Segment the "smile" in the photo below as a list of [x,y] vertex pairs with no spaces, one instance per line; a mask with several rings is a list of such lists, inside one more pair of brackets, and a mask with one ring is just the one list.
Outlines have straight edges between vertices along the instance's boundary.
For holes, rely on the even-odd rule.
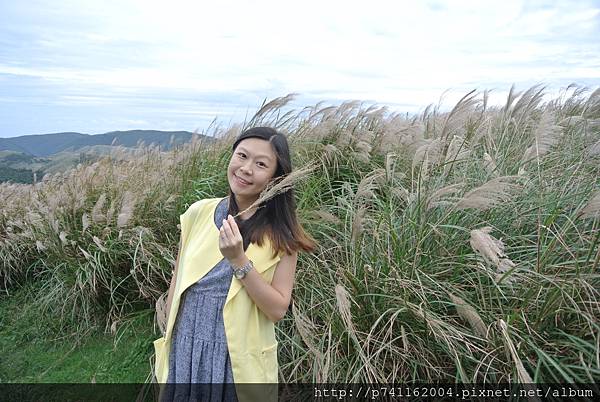
[[240,184],[245,185],[249,185],[253,183],[250,183],[242,179],[236,175],[234,175],[236,179]]

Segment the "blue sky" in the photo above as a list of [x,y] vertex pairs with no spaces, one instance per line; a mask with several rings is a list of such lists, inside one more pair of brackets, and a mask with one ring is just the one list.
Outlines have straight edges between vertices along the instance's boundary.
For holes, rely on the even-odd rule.
[[450,105],[472,89],[492,89],[492,102],[501,103],[513,83],[521,90],[538,83],[546,85],[549,96],[572,83],[593,88],[600,86],[600,1],[591,1],[347,1],[312,1],[292,2],[270,1],[136,1],[38,0],[16,1],[0,1],[0,137],[68,131],[96,134],[114,130],[145,129],[201,131],[215,118],[224,126],[243,120],[246,114],[252,114],[264,100],[295,92],[301,94],[292,105],[299,108],[323,101],[331,105],[354,99],[389,106],[391,110],[413,113],[441,100]]

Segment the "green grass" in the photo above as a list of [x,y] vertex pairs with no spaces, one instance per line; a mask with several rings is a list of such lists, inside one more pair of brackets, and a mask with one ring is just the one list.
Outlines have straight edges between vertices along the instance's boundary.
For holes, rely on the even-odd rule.
[[153,310],[145,310],[132,315],[124,321],[114,334],[104,333],[103,328],[95,326],[82,333],[66,331],[62,332],[52,317],[44,316],[33,297],[35,289],[35,284],[17,290],[9,296],[0,296],[0,382],[11,383],[89,383],[94,381],[100,383],[142,383],[147,381],[150,370],[150,358],[153,352],[151,342],[159,336],[153,333]]

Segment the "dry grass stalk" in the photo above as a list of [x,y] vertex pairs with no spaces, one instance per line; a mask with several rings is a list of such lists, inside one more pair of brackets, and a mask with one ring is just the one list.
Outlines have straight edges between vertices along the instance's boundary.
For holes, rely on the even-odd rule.
[[534,142],[525,152],[521,161],[524,163],[528,161],[535,156],[538,159],[549,151],[551,147],[555,145],[559,140],[562,132],[561,127],[553,123],[554,117],[548,110],[545,110],[539,122],[534,131]]
[[48,216],[47,219],[49,220],[50,224],[50,225],[54,231],[56,233],[60,234],[60,228],[58,219],[52,219],[53,214],[52,212],[48,212]]
[[404,325],[401,325],[401,335],[403,346],[403,350],[404,352],[408,352],[409,348],[408,338],[407,337]]
[[421,304],[417,305],[408,302],[407,305],[415,315],[421,318],[426,322],[435,338],[442,340],[452,352],[456,353],[458,342],[466,342],[464,335],[453,327],[448,325],[446,322],[435,316],[432,311],[424,312]]
[[84,257],[88,260],[93,260],[93,258],[91,254],[90,254],[85,250],[79,246],[78,245],[79,250],[83,253]]
[[336,153],[339,152],[337,147],[335,145],[331,144],[326,144],[323,149],[324,151],[324,155],[328,161],[331,161],[333,157],[334,158]]
[[497,175],[497,165],[492,157],[486,152],[485,151],[483,157],[484,165],[484,169],[491,175]]
[[440,153],[443,143],[438,139],[431,139],[427,140],[423,140],[423,143],[416,150],[413,158],[412,165],[412,169],[414,172],[415,167],[423,162],[426,168],[428,164],[433,164],[437,162],[441,156]]
[[532,384],[533,382],[527,371],[526,371],[522,362],[518,355],[516,348],[513,343],[508,332],[508,328],[506,323],[503,319],[498,319],[498,324],[501,330],[502,335],[505,346],[509,351],[513,361],[517,369],[518,378],[520,383]]
[[376,169],[362,179],[358,186],[354,201],[357,202],[361,199],[372,199],[376,198],[374,191],[376,187],[375,183],[381,178],[385,177],[385,171],[382,169]]
[[436,207],[449,203],[449,201],[441,200],[441,198],[449,194],[455,193],[459,191],[464,187],[463,183],[450,184],[452,185],[445,186],[435,191],[427,198],[426,203],[426,209],[429,210]]
[[543,90],[545,89],[538,84],[533,86],[525,91],[521,96],[514,106],[513,110],[513,114],[521,116],[522,115],[528,116],[539,104],[543,98]]
[[321,209],[321,210],[314,211],[311,213],[321,220],[331,224],[337,225],[341,224],[341,220],[338,217],[331,213],[327,211]]
[[[512,269],[516,266],[514,262],[507,257],[504,252],[504,245],[502,241],[493,237],[489,234],[492,229],[491,227],[483,227],[483,228],[471,230],[469,242],[473,250],[480,254],[487,262],[496,266],[496,281],[499,281],[505,273]],[[510,283],[514,280],[507,277],[506,282]]]
[[466,159],[470,154],[470,150],[467,148],[466,143],[464,138],[456,135],[454,135],[449,144],[446,153],[444,163],[444,171],[446,175],[451,167],[456,161],[462,161]]
[[399,199],[408,203],[410,199],[410,194],[408,190],[400,186],[401,187],[396,187],[392,188],[391,193]]
[[101,223],[105,220],[105,216],[102,212],[106,199],[106,194],[102,193],[100,197],[98,199],[92,210],[91,217],[93,222],[97,223]]
[[82,216],[82,233],[85,233],[90,224],[90,222],[87,213],[84,213]]
[[38,252],[41,252],[47,249],[47,248],[40,240],[36,240],[36,248]]
[[354,218],[352,225],[351,240],[352,244],[356,245],[359,237],[363,230],[364,217],[366,213],[366,208],[361,206],[357,211]]
[[102,252],[106,252],[107,251],[105,247],[103,246],[101,241],[97,236],[93,236],[93,238],[92,238],[95,244],[99,247]]
[[495,265],[499,265],[500,259],[506,257],[504,253],[504,245],[502,241],[495,238],[489,234],[493,228],[488,226],[477,229],[473,229],[470,233],[470,244],[473,250],[479,253],[485,260],[494,264]]
[[369,157],[372,150],[372,146],[369,141],[363,140],[362,139],[357,142],[355,146],[356,150],[367,155],[367,157]]
[[356,330],[353,324],[351,310],[350,308],[353,301],[348,292],[343,285],[337,284],[335,287],[336,299],[340,315],[348,331],[349,335],[353,338],[356,343],[358,351],[364,365],[365,372],[370,381],[375,381],[378,377],[375,368],[370,363],[370,358],[364,353],[364,349],[360,341]]
[[341,316],[349,331],[353,334],[357,333],[354,328],[352,320],[351,307],[351,298],[348,292],[343,285],[338,283],[335,287],[336,299],[338,306],[339,311]]
[[449,297],[455,305],[458,315],[463,319],[468,322],[474,331],[480,336],[485,339],[487,338],[487,327],[475,309],[461,298],[452,294],[453,293],[448,292]]
[[589,157],[599,156],[600,154],[600,139],[593,144],[587,147],[586,149],[586,153],[588,156]]
[[157,300],[155,306],[157,323],[162,335],[164,336],[166,331],[166,323],[167,325],[166,318],[167,320],[166,311],[166,299],[168,295],[168,291],[162,294]]
[[594,218],[600,216],[600,190],[593,195],[587,203],[577,215],[586,218]]
[[326,139],[331,138],[335,131],[337,123],[334,119],[328,119],[324,116],[323,118],[324,120],[320,122],[313,127],[308,128],[299,132],[299,135],[309,139],[310,141],[322,143]]
[[480,121],[470,141],[474,145],[478,144],[481,142],[485,142],[489,140],[493,137],[493,133],[494,123],[501,120],[501,114],[496,110],[488,109],[485,115],[482,116]]
[[462,198],[456,205],[457,209],[475,208],[481,210],[487,210],[503,202],[508,201],[517,190],[520,189],[520,185],[513,182],[519,176],[502,176],[491,180],[481,186],[474,189],[465,194]]
[[331,329],[331,322],[328,326],[328,344],[326,350],[325,356],[325,360],[323,365],[322,370],[318,371],[316,375],[317,382],[329,382],[329,370],[331,363],[331,357],[334,352],[331,343],[332,336]]
[[124,195],[121,210],[117,218],[117,227],[120,228],[125,227],[133,215],[135,204],[135,199],[131,191],[126,191]]
[[295,93],[290,93],[285,96],[276,98],[269,102],[263,105],[256,113],[251,120],[250,125],[254,125],[260,121],[261,121],[261,118],[268,114],[268,113],[279,109],[283,107],[295,98],[299,94]]
[[314,162],[303,168],[298,169],[293,171],[289,174],[271,181],[261,193],[256,201],[252,203],[249,207],[235,215],[236,217],[246,212],[258,207],[259,205],[280,194],[284,193],[293,188],[294,184],[303,179],[307,178],[318,165]]
[[512,84],[507,97],[507,101],[502,110],[505,114],[510,114],[512,111],[512,104],[517,97],[521,94],[521,92],[515,91],[515,86],[516,85]]
[[464,129],[466,122],[472,114],[475,108],[480,102],[476,97],[477,95],[476,90],[472,90],[457,102],[451,111],[447,114],[443,124],[440,136],[443,139],[448,138],[458,130]]
[[337,147],[343,149],[349,146],[352,141],[352,136],[351,132],[347,129],[343,127],[338,134],[335,142]]
[[111,222],[113,217],[115,208],[115,204],[116,200],[114,198],[111,202],[111,204],[106,213],[106,222],[109,223]]
[[386,178],[389,183],[390,182],[394,176],[395,166],[397,158],[397,154],[392,152],[390,152],[386,154],[386,160],[385,164]]
[[317,359],[321,367],[324,361],[324,356],[322,352],[318,349],[312,340],[313,334],[317,334],[318,332],[313,322],[307,317],[300,312],[296,307],[295,303],[292,303],[292,313],[294,318],[294,322],[299,332],[302,339],[309,349]]

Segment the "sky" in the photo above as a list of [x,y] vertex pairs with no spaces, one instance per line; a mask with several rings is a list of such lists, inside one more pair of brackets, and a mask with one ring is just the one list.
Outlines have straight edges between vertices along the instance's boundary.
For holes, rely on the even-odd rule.
[[298,110],[324,100],[324,105],[337,105],[351,99],[388,107],[392,111],[418,113],[430,104],[452,105],[470,90],[492,90],[491,103],[501,104],[513,83],[518,91],[541,83],[550,97],[572,83],[594,89],[600,86],[600,1],[520,1],[516,0],[468,1],[457,0],[405,1],[229,1],[39,0],[16,1],[0,0],[0,137],[72,131],[91,134],[134,129],[204,131],[214,119],[223,128],[252,116],[264,101],[292,93],[299,94],[289,106]]

